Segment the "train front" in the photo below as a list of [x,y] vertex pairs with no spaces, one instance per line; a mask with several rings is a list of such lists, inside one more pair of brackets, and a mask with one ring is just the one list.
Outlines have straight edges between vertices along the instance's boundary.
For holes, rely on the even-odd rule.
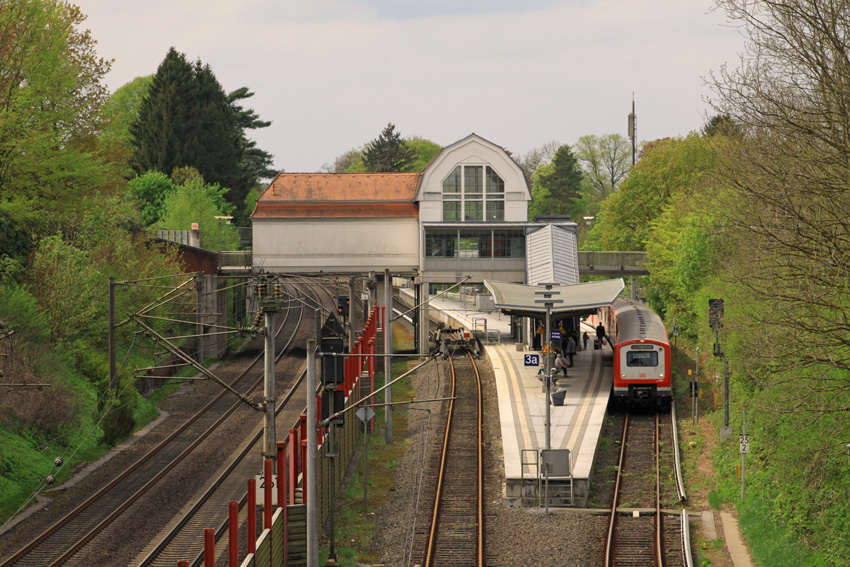
[[672,399],[671,374],[671,350],[664,325],[660,318],[645,305],[630,302],[616,310],[615,316],[617,320],[617,337],[614,349],[614,373],[613,396],[624,402],[643,405],[653,402],[659,405],[667,403]]

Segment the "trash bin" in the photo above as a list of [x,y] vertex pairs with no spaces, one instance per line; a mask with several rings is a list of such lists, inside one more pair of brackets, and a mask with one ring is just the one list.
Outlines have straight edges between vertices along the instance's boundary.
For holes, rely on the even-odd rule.
[[561,389],[551,394],[553,405],[558,406],[563,406],[565,401],[566,389]]

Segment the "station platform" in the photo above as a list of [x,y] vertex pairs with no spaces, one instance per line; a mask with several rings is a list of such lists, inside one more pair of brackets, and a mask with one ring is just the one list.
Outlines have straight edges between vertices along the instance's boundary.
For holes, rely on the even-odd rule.
[[[484,346],[484,352],[494,371],[497,389],[506,480],[503,497],[504,504],[511,506],[540,506],[543,483],[537,457],[540,450],[545,448],[546,426],[546,395],[544,383],[537,378],[539,367],[525,365],[525,355],[538,353],[510,336],[510,317],[497,312],[476,311],[471,299],[438,297],[430,300],[430,315],[451,325],[464,327],[477,333]],[[550,449],[568,449],[570,453],[569,505],[581,508],[586,505],[600,435],[612,386],[612,355],[610,350],[593,350],[592,341],[588,349],[576,352],[573,367],[568,369],[568,377],[559,376],[551,392],[563,391],[564,404],[550,406]],[[552,478],[549,485],[562,484],[567,480]],[[589,326],[581,330],[593,335],[595,330]],[[486,338],[480,331],[486,323]]]

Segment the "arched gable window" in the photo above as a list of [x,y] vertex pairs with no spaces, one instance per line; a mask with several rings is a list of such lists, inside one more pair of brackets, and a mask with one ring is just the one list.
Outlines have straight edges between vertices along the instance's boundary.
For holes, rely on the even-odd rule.
[[504,197],[505,193],[504,182],[500,176],[489,166],[479,165],[458,165],[443,181],[443,222],[458,221],[468,222],[485,221],[504,221]]

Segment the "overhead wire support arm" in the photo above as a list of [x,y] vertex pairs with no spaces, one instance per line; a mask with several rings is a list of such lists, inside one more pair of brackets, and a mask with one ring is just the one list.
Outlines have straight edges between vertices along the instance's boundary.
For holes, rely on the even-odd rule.
[[260,411],[264,409],[263,404],[255,403],[216,376],[202,365],[181,351],[179,348],[142,321],[135,315],[132,317],[142,328],[162,342],[166,349],[173,354],[195,368],[200,372],[235,395],[242,401],[254,409]]
[[[162,317],[150,315],[140,313],[136,316],[141,317],[148,319],[160,320],[170,322],[181,323],[194,326],[195,322],[191,321],[176,319]],[[241,329],[233,327],[209,324],[205,324],[205,327],[214,328],[224,329],[230,332],[240,332]]]

